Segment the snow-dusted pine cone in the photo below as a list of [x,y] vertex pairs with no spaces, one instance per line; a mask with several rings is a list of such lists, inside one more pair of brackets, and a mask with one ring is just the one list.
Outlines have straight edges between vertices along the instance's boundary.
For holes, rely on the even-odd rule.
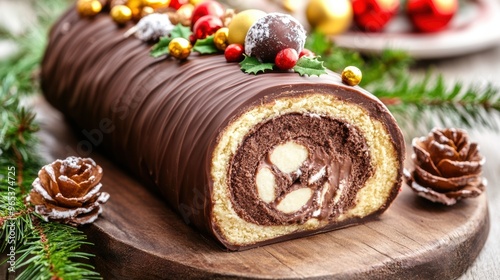
[[470,142],[467,132],[461,129],[449,128],[447,129],[433,129],[427,137],[414,138],[412,142],[414,153],[412,156],[415,168],[412,172],[405,170],[405,178],[407,183],[417,194],[430,200],[448,205],[453,205],[459,200],[480,195],[485,189],[486,181],[482,176],[482,166],[485,161],[484,157],[480,155],[478,144]]
[[76,226],[91,223],[96,220],[98,216],[102,211],[101,204],[105,203],[109,198],[109,194],[105,192],[100,192],[102,185],[100,181],[103,175],[102,168],[95,163],[92,159],[88,158],[69,157],[64,160],[58,160],[45,166],[39,171],[38,176],[33,183],[33,188],[27,197],[27,201],[34,205],[36,213],[40,214],[46,221],[55,221]]

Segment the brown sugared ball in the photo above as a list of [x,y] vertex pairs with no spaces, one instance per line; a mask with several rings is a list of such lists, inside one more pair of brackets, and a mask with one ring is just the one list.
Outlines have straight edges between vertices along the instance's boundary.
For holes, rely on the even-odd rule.
[[263,62],[273,62],[278,52],[287,48],[294,48],[299,54],[304,47],[306,37],[306,33],[304,28],[296,19],[289,15],[278,13],[271,13],[256,21],[249,29],[245,39],[245,52],[247,55],[255,57]]

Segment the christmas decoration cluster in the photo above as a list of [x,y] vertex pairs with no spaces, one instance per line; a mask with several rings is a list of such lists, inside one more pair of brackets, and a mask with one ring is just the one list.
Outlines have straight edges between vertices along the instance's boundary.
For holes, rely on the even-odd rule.
[[[149,43],[156,43],[151,50],[151,56],[158,57],[166,55],[181,60],[187,59],[193,51],[202,54],[223,53],[227,62],[239,62],[243,71],[250,74],[255,74],[272,70],[291,71],[304,75],[319,75],[327,73],[323,64],[311,51],[304,48],[307,33],[301,23],[288,14],[276,13],[267,13],[263,11],[254,9],[245,10],[238,13],[231,9],[227,9],[216,1],[197,1],[123,0],[119,1],[91,0],[79,0],[77,6],[79,14],[83,17],[92,17],[107,9],[113,20],[120,26],[125,26],[130,22],[136,22],[136,25],[126,31],[125,36],[135,35],[139,39]],[[358,85],[361,75],[357,75],[357,79],[351,80],[347,85]]]
[[467,132],[464,130],[452,128],[446,129],[433,129],[427,137],[422,137],[413,139],[412,144],[414,152],[412,156],[415,168],[411,172],[405,169],[405,179],[408,185],[419,195],[429,200],[447,205],[453,205],[459,200],[480,195],[485,189],[486,181],[482,176],[482,167],[485,161],[484,157],[479,152],[479,148],[477,144],[470,141]]
[[310,0],[307,5],[306,12],[307,19],[312,27],[325,34],[333,35],[342,33],[353,25],[358,29],[367,32],[378,32],[383,31],[387,24],[400,12],[407,17],[417,32],[437,32],[446,29],[459,7],[458,0],[406,0],[408,1],[397,0]]

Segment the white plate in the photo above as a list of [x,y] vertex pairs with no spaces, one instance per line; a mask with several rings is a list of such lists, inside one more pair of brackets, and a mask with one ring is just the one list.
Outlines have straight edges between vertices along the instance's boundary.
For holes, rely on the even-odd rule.
[[405,50],[413,57],[422,59],[439,58],[462,55],[482,50],[500,44],[500,3],[496,0],[477,0],[473,2],[460,2],[465,4],[460,7],[459,13],[455,16],[447,29],[436,33],[417,33],[412,31],[410,23],[405,16],[400,16],[391,21],[384,32],[378,33],[370,33],[350,31],[334,37],[335,43],[339,46],[357,50],[361,52],[380,52],[386,48]]

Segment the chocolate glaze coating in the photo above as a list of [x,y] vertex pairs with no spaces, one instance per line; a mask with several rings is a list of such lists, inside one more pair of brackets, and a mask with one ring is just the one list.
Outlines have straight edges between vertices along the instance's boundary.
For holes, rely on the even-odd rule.
[[[377,99],[359,87],[350,87],[342,84],[339,75],[332,73],[318,77],[302,77],[296,74],[276,72],[253,76],[245,74],[239,69],[239,65],[226,63],[222,55],[192,56],[183,62],[165,58],[155,59],[149,56],[150,46],[133,37],[126,38],[122,35],[130,26],[119,28],[108,15],[100,14],[91,19],[81,19],[74,9],[70,9],[55,25],[51,31],[48,46],[42,63],[41,84],[47,100],[87,133],[88,140],[138,177],[147,185],[160,191],[171,207],[181,215],[185,222],[217,238],[217,230],[211,218],[212,204],[211,200],[212,184],[210,170],[212,153],[220,133],[228,123],[247,109],[273,100],[278,97],[301,96],[310,93],[332,94],[343,100],[357,103],[368,111],[372,117],[384,122],[392,137],[401,164],[404,156],[404,144],[401,132],[385,106]],[[400,180],[398,180],[386,204],[379,212],[383,212],[396,196]],[[309,232],[293,234],[279,239],[287,239],[314,233]],[[236,245],[225,244],[225,240],[218,240],[228,248],[235,250],[243,248]],[[277,240],[268,240],[257,245],[272,243]],[[326,231],[333,227],[327,227],[317,231]],[[351,219],[342,224],[357,222]]]

